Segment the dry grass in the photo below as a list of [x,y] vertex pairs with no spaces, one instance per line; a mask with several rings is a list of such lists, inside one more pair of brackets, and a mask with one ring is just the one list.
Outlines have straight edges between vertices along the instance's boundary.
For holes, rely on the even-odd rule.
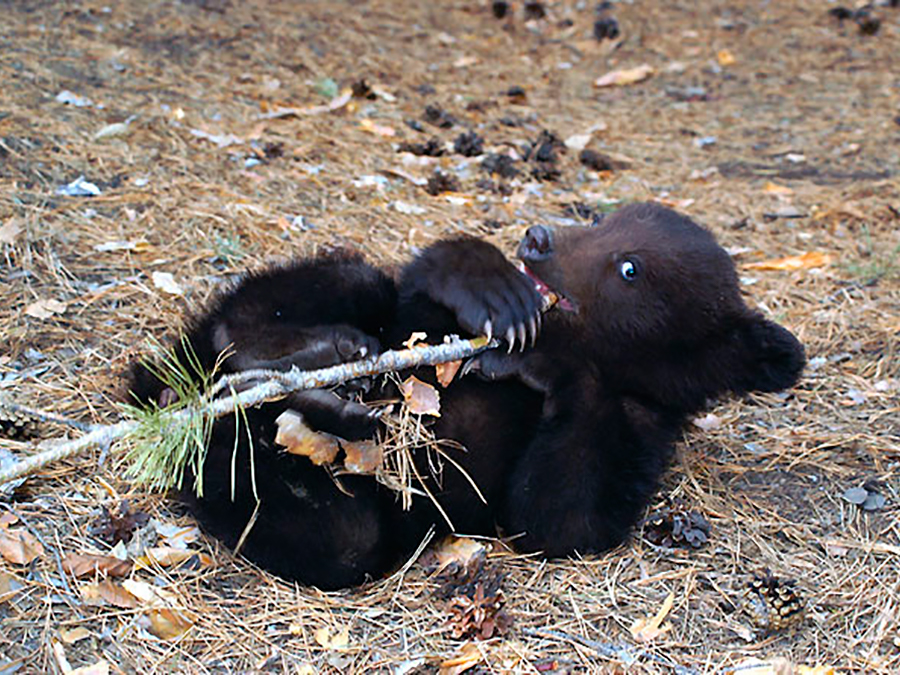
[[[335,246],[354,246],[385,265],[403,262],[416,248],[456,231],[486,235],[508,251],[530,222],[559,220],[567,203],[667,199],[709,226],[743,263],[811,251],[834,253],[831,267],[794,272],[745,271],[748,293],[765,312],[792,328],[804,340],[813,364],[800,386],[785,396],[757,397],[716,407],[719,428],[689,431],[664,489],[712,521],[711,544],[697,551],[659,550],[641,540],[600,559],[551,563],[497,552],[513,630],[480,645],[482,673],[612,670],[640,650],[627,629],[674,593],[671,627],[629,670],[668,673],[674,665],[714,673],[752,656],[833,665],[845,671],[892,673],[900,669],[900,533],[898,529],[898,333],[900,329],[900,187],[897,179],[900,97],[892,64],[900,48],[900,10],[880,9],[881,32],[869,38],[829,18],[824,3],[686,2],[616,4],[626,41],[616,50],[590,39],[592,8],[576,10],[573,2],[551,3],[552,19],[534,26],[494,20],[484,2],[307,2],[265,1],[38,2],[3,3],[0,44],[0,232],[22,231],[0,242],[0,386],[29,404],[91,422],[113,421],[121,372],[150,336],[163,338],[226,277],[273,260]],[[101,505],[125,499],[166,523],[188,523],[161,496],[139,493],[123,480],[118,455],[97,452],[32,477],[6,505],[44,545],[44,554],[28,567],[0,561],[0,650],[24,672],[58,672],[63,651],[73,667],[106,659],[114,672],[428,672],[458,651],[432,580],[415,564],[403,574],[356,591],[330,595],[288,586],[203,541],[193,545],[214,552],[213,567],[142,570],[133,576],[176,593],[196,621],[181,640],[158,640],[145,631],[142,611],[82,604],[80,581],[60,571],[65,554],[102,549],[88,531]],[[602,122],[595,147],[631,157],[631,169],[596,176],[566,156],[561,180],[508,198],[476,188],[477,162],[464,169],[458,155],[433,162],[461,176],[467,206],[428,195],[402,176],[428,177],[432,168],[404,162],[391,143],[428,138],[403,124],[436,101],[495,146],[523,142],[547,127],[564,138]],[[809,604],[805,623],[788,633],[758,636],[738,607],[749,577],[766,568],[797,581]],[[314,86],[327,76],[344,86],[364,77],[397,99],[357,100],[340,112],[263,121],[262,110],[324,103]],[[659,72],[643,85],[594,90],[591,81],[609,70],[648,62]],[[865,514],[840,496],[867,480],[877,480],[888,505]],[[81,175],[101,186],[102,195],[90,199],[57,196],[56,189]],[[322,627],[350,630],[346,648],[325,648],[314,637]],[[25,312],[35,301],[50,299],[66,302],[65,311],[40,320]],[[168,295],[151,281],[153,272],[171,272],[185,294]],[[189,130],[239,136],[241,143],[220,148]],[[127,135],[96,139],[99,130],[132,117]],[[365,117],[397,131],[396,139],[373,134],[359,124]],[[67,89],[96,104],[79,108],[54,100]],[[514,104],[502,93],[514,84],[527,88],[525,104]],[[130,250],[98,251],[95,246],[114,241],[142,241]],[[58,642],[74,626],[88,629],[89,637],[71,644]],[[788,203],[804,215],[795,219],[765,217]],[[403,214],[390,205],[399,200],[424,208],[422,215]],[[705,100],[680,101],[686,87],[702,87]],[[451,141],[460,131],[427,126],[427,132]],[[787,198],[765,191],[767,181],[793,189]],[[27,454],[31,444],[3,440],[1,446]],[[734,54],[735,64],[716,65],[722,48]],[[383,187],[365,186],[362,175],[386,178]],[[508,127],[497,121],[513,114],[526,126]]]

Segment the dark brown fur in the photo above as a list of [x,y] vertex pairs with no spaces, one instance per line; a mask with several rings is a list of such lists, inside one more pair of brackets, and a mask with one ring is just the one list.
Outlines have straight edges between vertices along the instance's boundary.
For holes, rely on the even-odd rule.
[[[201,342],[205,361],[213,358],[223,329],[235,344],[237,370],[262,361],[323,365],[346,358],[347,349],[310,350],[310,345],[335,344],[396,346],[417,329],[438,340],[446,333],[475,334],[488,330],[513,346],[484,353],[468,365],[469,374],[442,392],[442,416],[433,424],[437,436],[457,440],[468,449],[455,457],[488,497],[483,505],[462,475],[449,466],[433,489],[459,532],[492,536],[498,526],[522,549],[556,556],[603,551],[623,542],[657,488],[683,422],[709,400],[728,392],[775,391],[795,383],[804,364],[803,349],[790,333],[749,309],[742,300],[733,263],[709,234],[687,218],[656,204],[629,205],[593,227],[531,228],[518,252],[531,271],[564,297],[562,305],[546,314],[534,347],[525,348],[538,335],[540,300],[531,283],[491,245],[471,238],[438,242],[405,267],[396,286],[360,260],[318,260],[259,275],[236,289],[195,325],[190,340]],[[256,474],[263,505],[243,553],[282,576],[329,588],[351,585],[385,572],[408,555],[431,525],[442,527],[442,520],[425,499],[403,514],[390,494],[365,477],[350,481],[351,498],[339,491],[325,472],[302,458],[281,456],[271,445],[274,418],[287,406],[325,411],[312,425],[340,435],[360,436],[368,429],[365,408],[299,398],[252,412],[250,429],[256,444]],[[234,447],[233,420],[217,423],[204,476],[216,489],[192,505],[203,524],[231,545],[236,541],[255,505],[243,478],[231,503],[229,465]],[[159,389],[148,391],[139,375],[134,389],[139,398],[158,397]],[[239,438],[240,464],[249,465],[247,443]],[[274,317],[270,304],[277,295],[282,314]],[[287,328],[280,320],[286,311],[294,317]],[[321,288],[309,293],[315,279]]]

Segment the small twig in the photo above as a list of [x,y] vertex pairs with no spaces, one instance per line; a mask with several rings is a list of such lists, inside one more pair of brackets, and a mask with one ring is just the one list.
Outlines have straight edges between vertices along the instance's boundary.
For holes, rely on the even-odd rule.
[[[184,408],[166,415],[167,421],[175,422],[189,418],[196,410],[216,418],[232,413],[239,407],[250,407],[283,397],[295,391],[327,387],[361,377],[403,370],[419,366],[430,366],[467,358],[498,344],[485,338],[465,340],[454,337],[446,343],[434,346],[424,345],[402,350],[390,351],[363,360],[311,371],[293,370],[285,373],[272,371],[253,371],[224,376],[214,387],[214,391],[258,381],[261,375],[267,380],[233,396],[201,401],[196,408]],[[93,426],[91,431],[78,439],[62,442],[50,449],[25,459],[0,473],[0,485],[32,473],[40,468],[75,455],[88,448],[110,443],[133,432],[140,423],[134,420],[125,420],[108,426]]]
[[43,422],[47,422],[77,429],[78,430],[87,432],[93,429],[94,425],[76,420],[67,417],[33,408],[19,404],[5,397],[0,397],[0,411],[6,410]]
[[548,637],[576,643],[588,648],[605,657],[623,662],[626,666],[630,666],[640,659],[645,658],[670,668],[679,675],[699,675],[699,672],[692,668],[679,665],[670,659],[645,650],[639,650],[629,645],[596,641],[560,631],[548,629],[526,629],[522,632],[528,635],[536,637]]

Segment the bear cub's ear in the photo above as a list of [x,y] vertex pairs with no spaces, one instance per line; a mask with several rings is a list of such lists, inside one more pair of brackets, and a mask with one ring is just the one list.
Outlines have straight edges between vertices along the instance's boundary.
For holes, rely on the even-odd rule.
[[794,335],[785,328],[753,313],[744,321],[739,331],[745,354],[745,370],[741,378],[744,391],[776,392],[790,387],[797,383],[806,361],[804,348]]

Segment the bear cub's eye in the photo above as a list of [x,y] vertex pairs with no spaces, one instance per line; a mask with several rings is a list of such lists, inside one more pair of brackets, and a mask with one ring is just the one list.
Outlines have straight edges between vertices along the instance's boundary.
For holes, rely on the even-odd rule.
[[638,268],[631,260],[625,260],[620,263],[620,269],[619,269],[621,277],[626,281],[630,282],[635,280],[638,275]]

